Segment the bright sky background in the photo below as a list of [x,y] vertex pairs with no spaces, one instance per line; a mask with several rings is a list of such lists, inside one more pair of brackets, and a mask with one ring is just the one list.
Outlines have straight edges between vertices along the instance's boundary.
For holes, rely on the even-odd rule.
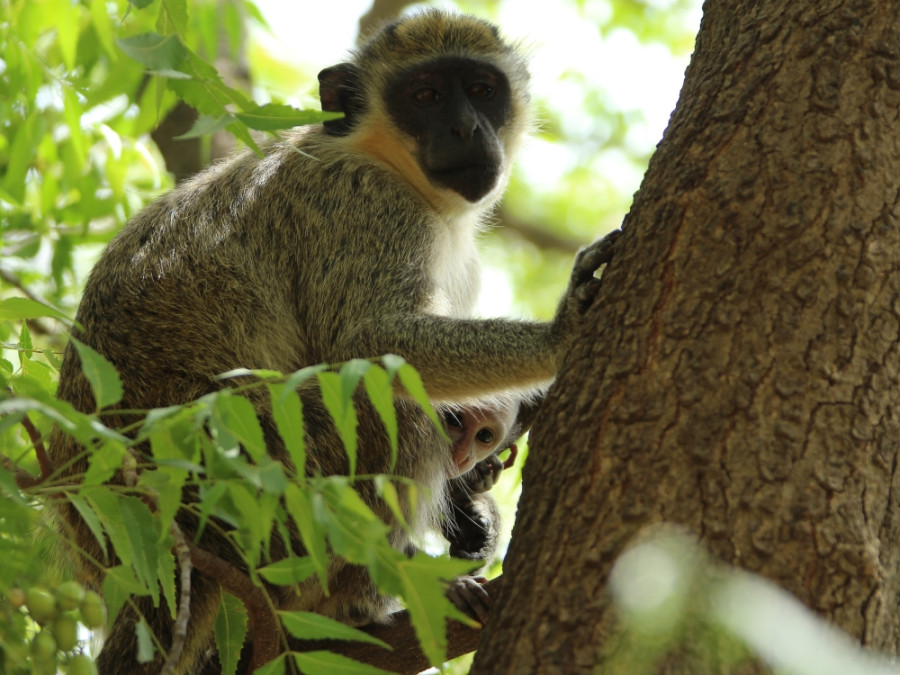
[[[534,91],[553,100],[561,108],[577,110],[580,105],[578,88],[559,80],[565,71],[577,71],[604,89],[619,109],[643,111],[647,124],[636,124],[629,139],[640,149],[652,148],[659,141],[678,96],[688,58],[674,58],[663,45],[643,45],[628,31],[616,31],[604,38],[595,28],[595,22],[610,13],[606,0],[585,0],[581,14],[569,3],[541,2],[542,11],[526,10],[524,0],[508,0],[502,4],[497,21],[507,38],[522,40],[534,49],[531,63]],[[358,18],[370,8],[371,0],[343,0],[326,3],[286,2],[282,0],[258,0],[257,4],[270,23],[274,37],[259,36],[273,52],[314,72],[344,59],[355,40]],[[688,20],[689,28],[694,31],[699,25],[701,10],[697,0],[695,12]],[[552,20],[547,20],[547,11],[552,12]],[[655,0],[659,4],[667,4],[667,0]],[[536,166],[546,166],[546,162],[536,162]]]

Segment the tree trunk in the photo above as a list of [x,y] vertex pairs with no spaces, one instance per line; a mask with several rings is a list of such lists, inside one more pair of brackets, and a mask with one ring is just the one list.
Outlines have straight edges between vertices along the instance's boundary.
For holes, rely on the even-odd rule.
[[[688,530],[721,562],[762,574],[865,645],[897,655],[900,639],[900,476],[896,473],[900,435],[898,318],[900,314],[900,3],[883,0],[720,0],[708,3],[679,103],[634,203],[599,297],[586,316],[586,327],[535,426],[516,526],[505,566],[505,583],[481,640],[472,673],[568,673],[604,671],[621,631],[607,587],[612,565],[637,533],[655,523],[674,523]],[[672,658],[659,669],[667,672],[702,672]]]

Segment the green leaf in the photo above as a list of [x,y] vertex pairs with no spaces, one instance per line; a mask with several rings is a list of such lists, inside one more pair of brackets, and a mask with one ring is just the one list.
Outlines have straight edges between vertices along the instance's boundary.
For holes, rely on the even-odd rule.
[[381,359],[383,364],[392,380],[397,374],[398,370],[404,366],[407,362],[403,357],[390,353],[382,356]]
[[369,399],[375,408],[385,426],[390,443],[391,451],[391,469],[395,467],[397,459],[398,447],[398,425],[391,379],[387,372],[377,365],[372,365],[365,373],[363,378],[366,391]]
[[178,33],[176,34],[184,35],[188,33],[188,13],[186,0],[161,0],[161,5],[156,27],[161,34]]
[[306,463],[306,449],[304,433],[304,420],[301,400],[296,391],[286,385],[269,384],[269,388],[272,410],[272,415],[296,473],[301,476],[305,475]]
[[[86,495],[87,501],[98,517],[113,546],[114,551],[124,565],[131,567],[134,559],[134,553],[130,538],[125,530],[124,522],[119,505],[119,497],[107,487],[91,489]],[[144,588],[146,593],[146,584]]]
[[[26,175],[37,155],[37,145],[43,137],[46,131],[46,120],[41,116],[33,115],[28,117],[15,133],[10,145],[4,152],[6,161],[3,171],[4,175],[2,185],[9,198],[20,204],[25,198]],[[5,131],[4,135],[9,138],[10,131]]]
[[450,440],[445,431],[443,422],[439,418],[432,405],[418,372],[409,363],[405,363],[396,368],[396,373],[404,387],[414,401],[418,403],[435,425],[444,438],[448,441]]
[[5,320],[9,320],[13,321],[27,319],[31,319],[43,317],[50,317],[62,320],[69,325],[72,323],[70,319],[60,311],[42,303],[26,298],[15,297],[0,300],[0,321]]
[[178,607],[178,601],[176,598],[176,587],[175,583],[177,571],[175,553],[171,550],[174,543],[170,533],[166,530],[159,546],[159,551],[157,571],[158,579],[171,614],[172,619],[176,619]]
[[23,322],[21,325],[20,335],[19,339],[20,345],[19,355],[23,370],[26,370],[32,358],[33,343],[32,342],[30,332],[27,323]]
[[123,396],[123,388],[118,374],[109,361],[92,348],[74,338],[69,337],[80,357],[82,370],[91,385],[98,410],[119,402]]
[[168,35],[164,36],[154,32],[146,33],[126,38],[117,39],[116,42],[125,54],[142,64],[152,71],[181,71],[180,67],[188,59],[190,52],[177,35]]
[[406,528],[410,528],[409,527],[400,504],[398,493],[389,476],[381,475],[377,475],[374,482],[377,492],[391,511],[396,520]]
[[285,660],[289,654],[283,653],[275,659],[253,671],[254,675],[283,675],[287,672],[286,667]]
[[20,489],[17,484],[13,473],[0,467],[0,492],[5,498],[13,500],[18,504],[25,505],[28,504],[23,497]]
[[155,648],[151,631],[142,616],[135,626],[135,632],[137,639],[137,661],[140,663],[148,663],[154,660],[155,654]]
[[111,56],[115,57],[114,42],[114,30],[107,9],[106,4],[104,0],[90,0],[91,21],[95,32],[99,39],[105,51]]
[[[391,671],[387,671],[349,658],[342,655],[327,651],[312,651],[300,653],[295,652],[291,654],[297,667],[306,675],[393,675]],[[257,670],[257,674],[261,671]]]
[[320,372],[318,376],[323,403],[334,421],[349,461],[349,474],[354,477],[356,470],[358,442],[357,433],[358,420],[352,400],[352,391],[347,395],[346,379],[337,373],[329,372]]
[[365,632],[322,615],[310,612],[294,611],[283,611],[279,613],[283,624],[290,634],[297,638],[307,640],[329,639],[357,641],[373,644],[388,649],[392,649],[387,643]]
[[123,456],[127,451],[123,444],[115,441],[107,441],[98,449],[91,453],[88,458],[89,466],[82,481],[82,485],[100,485],[107,482],[121,465]]
[[[76,155],[76,161],[83,163],[87,161],[86,157],[85,140],[81,124],[83,109],[75,90],[68,86],[64,86],[62,91],[64,104],[64,115],[67,125],[72,145]],[[60,250],[54,251],[54,268],[58,267],[57,256],[61,256],[63,260],[71,257],[70,249],[71,245],[68,238],[62,238],[57,242],[57,246]]]
[[54,24],[57,29],[57,34],[60,51],[67,69],[71,72],[75,67],[78,38],[81,26],[80,17],[80,5],[66,1],[56,3],[53,7],[54,17]]
[[324,480],[322,494],[324,506],[315,512],[327,531],[330,544],[336,553],[353,563],[368,566],[374,580],[383,590],[392,594],[400,594],[401,587],[392,568],[395,559],[404,556],[389,545],[387,538],[389,529],[372,511],[349,484],[346,478],[334,476]]
[[190,129],[185,133],[175,137],[175,140],[185,140],[200,137],[211,134],[226,128],[235,121],[235,116],[230,113],[226,113],[215,117],[208,115],[200,115]]
[[237,519],[239,526],[237,533],[243,547],[243,554],[250,567],[256,567],[260,553],[260,545],[271,530],[272,524],[271,518],[266,518],[261,502],[256,491],[249,488],[245,481],[234,480],[229,482],[226,494],[233,507],[233,512],[239,515]]
[[433,558],[421,552],[412,558],[399,560],[397,568],[404,587],[402,595],[410,616],[411,621],[422,649],[432,666],[437,667],[446,659],[447,640],[446,635],[446,618],[453,618],[465,623],[472,624],[471,620],[452,604],[445,594],[446,586],[440,579],[451,579],[467,572],[472,562],[447,558]]
[[248,630],[248,615],[243,603],[231,594],[222,591],[219,608],[215,621],[214,629],[216,645],[223,675],[235,675],[244,643]]
[[315,519],[311,493],[300,489],[296,484],[290,482],[285,491],[284,498],[287,511],[297,526],[304,546],[322,585],[327,591],[327,573],[329,562],[324,532]]
[[162,538],[166,536],[177,512],[181,505],[182,497],[182,489],[188,477],[188,472],[178,467],[160,465],[156,471],[144,471],[140,474],[139,487],[145,487],[154,491],[157,496],[157,515]]
[[152,516],[147,506],[136,497],[121,496],[109,489],[93,488],[86,498],[97,514],[114,547],[116,553],[124,565],[133,567],[135,577],[142,585],[143,594],[153,595],[154,604],[158,604],[159,587],[157,582],[158,532]]
[[307,579],[315,573],[315,564],[310,556],[292,557],[280,560],[258,569],[258,573],[268,582],[278,585],[291,585],[301,583]]
[[87,525],[92,534],[100,545],[104,555],[107,555],[107,540],[104,534],[102,526],[96,513],[93,509],[80,495],[70,494],[68,498],[69,503],[73,505]]
[[232,396],[220,396],[216,402],[216,410],[229,431],[236,437],[252,460],[259,463],[267,456],[267,451],[262,430],[254,408],[251,402],[242,396],[236,395]]
[[236,113],[236,117],[253,129],[263,131],[272,131],[291,128],[297,126],[320,123],[325,121],[342,117],[343,113],[334,113],[310,110],[301,110],[289,105],[269,103],[244,112]]
[[[7,415],[19,415],[23,413],[35,412],[45,416],[59,426],[59,428],[74,436],[82,443],[86,445],[90,444],[96,437],[109,438],[127,441],[127,438],[103,426],[89,415],[84,415],[74,410],[70,404],[49,397],[45,400],[36,400],[32,398],[12,397],[0,402],[0,419]],[[28,392],[32,396],[37,396],[39,392]]]
[[220,481],[208,487],[201,485],[200,496],[201,496],[200,507],[201,511],[198,528],[198,534],[204,530],[208,518],[215,513],[217,506],[224,496],[228,488],[228,483],[224,481]]
[[155,0],[128,0],[129,4],[133,6],[138,9],[143,9],[150,5]]
[[267,458],[263,464],[259,469],[258,473],[262,488],[265,492],[280,496],[284,491],[288,483],[282,464],[276,461]]
[[137,497],[123,496],[119,500],[123,523],[131,542],[131,548],[134,553],[133,565],[138,578],[145,583],[154,599],[154,604],[158,604],[158,561],[159,549],[158,545],[159,535],[157,525],[147,505]]
[[296,390],[304,383],[319,373],[329,370],[327,364],[317,364],[319,365],[309,366],[294,372],[288,378],[285,383],[285,389]]
[[107,570],[103,582],[103,596],[106,602],[108,613],[108,625],[112,626],[119,612],[131,595],[149,595],[148,591],[136,578],[132,569],[124,565],[119,565]]
[[364,376],[374,365],[369,361],[364,359],[353,359],[341,365],[340,373],[344,396],[347,401],[351,400],[358,387],[360,381]]

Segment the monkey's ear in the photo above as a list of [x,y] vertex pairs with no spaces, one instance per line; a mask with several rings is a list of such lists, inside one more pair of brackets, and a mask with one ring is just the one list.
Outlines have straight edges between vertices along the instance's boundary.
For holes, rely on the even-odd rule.
[[343,63],[324,69],[319,73],[318,78],[320,87],[319,91],[322,110],[326,112],[344,112],[344,118],[325,122],[324,125],[327,132],[333,135],[347,135],[358,122],[358,118],[364,110],[364,103],[361,94],[359,72],[356,66],[351,63]]

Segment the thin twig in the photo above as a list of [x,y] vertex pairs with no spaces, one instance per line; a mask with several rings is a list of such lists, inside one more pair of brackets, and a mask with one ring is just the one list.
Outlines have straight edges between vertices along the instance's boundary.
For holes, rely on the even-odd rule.
[[[21,280],[7,270],[0,268],[0,279],[15,287],[20,291],[29,299],[42,304],[51,305],[48,302],[25,286]],[[42,322],[36,319],[28,319],[27,322],[32,332],[42,335],[49,335],[52,331]]]
[[25,471],[14,464],[8,457],[0,456],[0,464],[6,470],[14,474],[16,484],[19,488],[24,490],[33,488],[39,486],[43,481],[43,477],[35,477]]
[[192,564],[191,557],[191,551],[184,535],[177,523],[173,521],[170,530],[175,543],[174,547],[180,570],[180,592],[178,613],[174,626],[172,643],[167,660],[160,675],[173,675],[184,648],[186,640],[190,615],[191,579]]
[[[40,468],[40,476],[36,478],[19,467],[9,457],[0,457],[3,468],[14,474],[17,486],[21,489],[30,489],[38,486],[49,478],[54,472],[54,467],[45,448],[41,434],[27,415],[24,413],[20,422],[26,430],[35,452]],[[14,395],[10,389],[10,394]]]
[[22,418],[21,423],[27,432],[35,451],[40,468],[41,474],[40,480],[46,480],[53,474],[55,469],[43,443],[42,436],[30,419],[26,413]]

